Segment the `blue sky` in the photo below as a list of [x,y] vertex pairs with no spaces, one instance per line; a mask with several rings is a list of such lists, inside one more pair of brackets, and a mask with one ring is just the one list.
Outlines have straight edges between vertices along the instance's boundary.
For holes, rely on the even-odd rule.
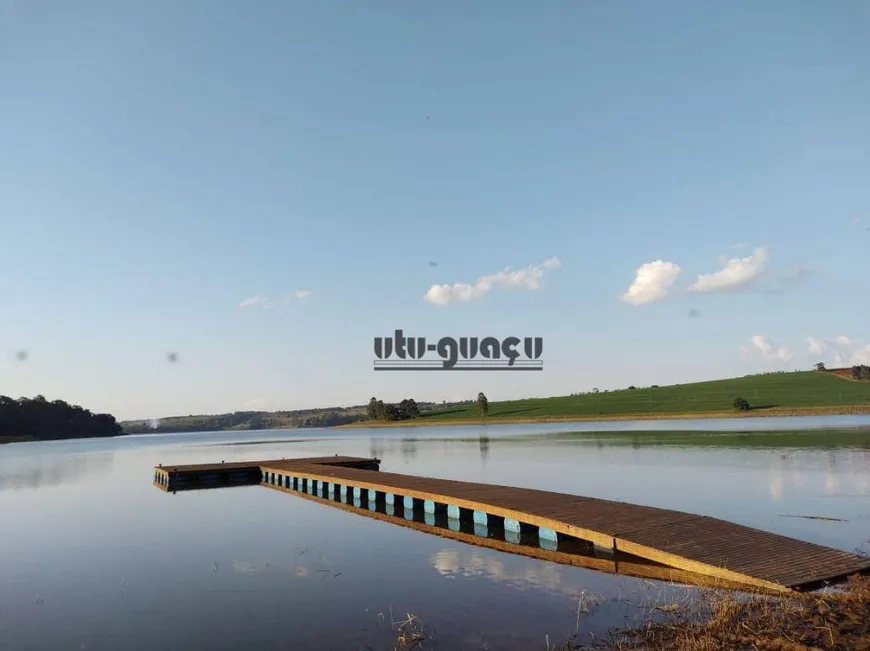
[[[209,2],[0,2],[0,393],[65,399],[126,418],[229,411],[253,406],[274,409],[364,403],[368,398],[436,400],[472,397],[481,389],[493,400],[654,383],[663,384],[869,358],[870,222],[870,40],[870,6],[863,2],[596,3],[590,2]],[[397,329],[424,336],[542,336],[545,368],[541,373],[374,373],[372,339]],[[493,275],[490,291],[455,290]],[[511,283],[498,280],[507,266],[520,271]]]

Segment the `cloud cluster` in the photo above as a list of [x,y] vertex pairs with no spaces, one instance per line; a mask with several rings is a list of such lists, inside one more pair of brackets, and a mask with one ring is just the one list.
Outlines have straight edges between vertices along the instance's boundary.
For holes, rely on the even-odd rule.
[[621,300],[632,305],[641,305],[657,301],[665,298],[680,275],[682,271],[678,264],[657,260],[642,265],[636,269],[636,275],[635,279],[626,292],[621,295]]
[[304,299],[312,294],[312,290],[296,290],[292,296],[286,296],[281,299],[270,299],[269,297],[257,295],[249,297],[238,303],[238,308],[245,308],[257,306],[268,308],[274,307],[293,298],[300,299]]
[[[675,293],[694,294],[708,294],[747,289],[755,286],[763,276],[773,283],[764,290],[768,293],[778,293],[812,275],[812,271],[804,266],[778,276],[769,273],[765,268],[770,256],[766,247],[758,247],[750,255],[732,258],[724,257],[720,260],[721,268],[713,272],[698,274],[693,282],[682,290],[676,286],[683,270],[677,263],[659,260],[643,264],[635,270],[635,279],[624,293],[620,294],[620,301],[637,306],[659,301]],[[741,243],[732,247],[745,246]]]
[[[814,362],[823,362],[831,368],[851,367],[857,365],[870,365],[870,344],[843,334],[833,338],[826,338],[810,336],[805,339],[808,353],[812,356]],[[751,345],[740,345],[740,358],[748,362],[754,355],[760,355],[764,359],[769,361],[790,362],[796,355],[795,350],[786,346],[781,346],[762,335],[756,335],[750,338]]]
[[696,280],[686,291],[694,293],[706,293],[726,291],[745,286],[760,276],[764,269],[764,265],[769,258],[769,254],[765,248],[759,247],[751,255],[740,258],[733,258],[726,261],[722,269],[710,274],[699,274]]
[[482,276],[473,284],[463,283],[432,285],[424,296],[425,300],[433,304],[442,306],[447,305],[455,301],[465,302],[481,298],[498,285],[529,290],[535,290],[540,289],[545,271],[561,267],[562,262],[553,256],[538,265],[530,265],[521,269],[513,270],[509,267],[503,271],[495,274]]
[[[755,335],[750,338],[751,344],[760,352],[764,359],[785,362],[789,362],[794,358],[795,354],[794,350],[785,346],[781,346],[762,335]],[[751,351],[747,346],[741,346],[741,352],[743,359],[749,359]]]
[[831,339],[827,338],[807,337],[808,352],[818,360],[835,367],[848,367],[858,365],[870,365],[870,344],[843,335]]

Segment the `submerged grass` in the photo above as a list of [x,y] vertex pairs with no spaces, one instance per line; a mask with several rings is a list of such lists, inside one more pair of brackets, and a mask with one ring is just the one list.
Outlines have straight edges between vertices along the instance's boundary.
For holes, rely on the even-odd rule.
[[[560,641],[550,636],[545,637],[538,648],[550,651],[870,651],[870,577],[855,577],[835,589],[783,596],[722,590],[691,588],[680,600],[664,601],[658,597],[648,598],[644,604],[630,604],[624,598],[618,601],[637,607],[639,614],[633,627],[612,630],[606,639],[596,640],[588,631],[581,633],[582,619],[605,602],[594,596],[579,600],[576,610],[573,633]],[[409,614],[404,620],[394,621],[390,612],[390,625],[396,637],[389,651],[404,651],[429,648],[434,639],[417,617]],[[381,622],[386,623],[386,616],[380,613]]]

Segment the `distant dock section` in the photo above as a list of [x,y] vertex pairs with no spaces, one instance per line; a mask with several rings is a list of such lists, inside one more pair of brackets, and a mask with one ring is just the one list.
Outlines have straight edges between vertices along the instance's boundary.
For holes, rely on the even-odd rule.
[[373,458],[360,458],[335,455],[331,457],[322,457],[294,460],[276,459],[278,460],[181,465],[160,465],[154,468],[154,484],[166,492],[196,489],[213,488],[225,486],[256,485],[262,483],[264,466],[279,467],[283,464],[304,462],[305,464],[322,465],[377,471],[380,465],[380,460]]
[[495,531],[505,543],[519,544],[521,537],[534,536],[543,550],[568,553],[586,549],[617,557],[625,555],[685,573],[705,576],[727,587],[740,586],[771,592],[811,589],[842,580],[850,575],[870,572],[870,558],[700,515],[594,498],[522,488],[423,477],[380,471],[380,460],[337,456],[328,457],[156,467],[154,484],[166,491],[254,484],[366,508],[371,512],[401,513],[409,523],[422,514],[423,525],[433,525],[439,518],[455,533],[462,533],[462,522],[471,534],[487,540]]

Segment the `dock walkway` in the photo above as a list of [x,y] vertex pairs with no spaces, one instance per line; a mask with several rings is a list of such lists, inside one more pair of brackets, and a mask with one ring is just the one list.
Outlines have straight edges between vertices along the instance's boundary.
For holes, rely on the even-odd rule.
[[534,526],[542,538],[567,537],[587,541],[617,553],[628,554],[679,569],[769,591],[784,591],[802,589],[870,570],[870,560],[857,555],[706,516],[615,501],[523,488],[423,477],[378,471],[379,461],[344,457],[328,457],[312,459],[288,459],[258,462],[261,483],[314,494],[351,494],[355,497],[423,509],[430,513],[446,511],[450,517],[471,517],[481,525],[494,520],[510,532]]

